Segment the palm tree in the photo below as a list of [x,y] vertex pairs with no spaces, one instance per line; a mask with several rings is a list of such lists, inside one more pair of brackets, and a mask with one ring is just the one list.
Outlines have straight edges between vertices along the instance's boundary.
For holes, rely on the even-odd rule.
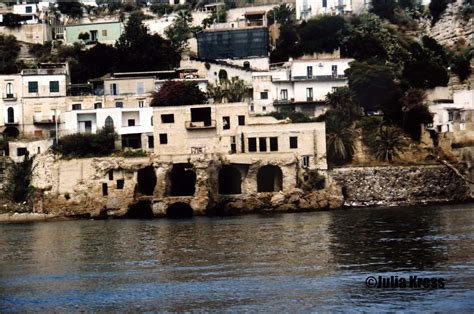
[[332,111],[335,113],[326,115],[326,141],[328,160],[329,161],[335,164],[343,164],[351,161],[354,153],[354,143],[355,131],[351,126],[351,122],[345,119],[335,111]]
[[399,157],[404,150],[407,144],[406,143],[402,132],[398,128],[392,127],[381,127],[378,134],[375,138],[373,142],[373,151],[376,158],[383,161],[387,161],[391,162],[394,158]]
[[183,22],[187,24],[191,23],[193,20],[193,18],[191,12],[188,10],[181,10],[177,12],[176,22],[178,23]]
[[226,97],[229,102],[238,102],[243,101],[247,94],[248,89],[244,81],[238,77],[236,76],[235,76],[231,78],[231,80],[226,82],[227,88],[227,93]]

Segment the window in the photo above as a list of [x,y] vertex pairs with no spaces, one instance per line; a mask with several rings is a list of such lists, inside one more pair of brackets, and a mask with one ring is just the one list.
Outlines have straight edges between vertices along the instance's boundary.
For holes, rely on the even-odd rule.
[[262,111],[264,111],[265,112],[267,108],[265,107],[267,106],[262,106]]
[[254,105],[250,105],[250,111],[253,112],[254,110]]
[[38,82],[36,81],[31,81],[33,82],[28,82],[28,92],[31,93],[37,93],[38,91]]
[[270,151],[278,151],[278,137],[270,137]]
[[13,98],[14,94],[13,96],[13,84],[10,82],[6,84],[6,98]]
[[237,151],[236,141],[236,137],[234,136],[232,136],[231,139],[231,154],[235,154]]
[[51,93],[55,93],[59,92],[59,81],[50,81],[49,84],[49,89]]
[[128,126],[135,126],[135,119],[128,119]]
[[307,66],[307,78],[310,79],[313,77],[313,67],[311,66]]
[[119,179],[115,182],[117,183],[117,187],[115,188],[119,189],[123,189],[124,185],[124,179]]
[[245,116],[241,115],[239,115],[238,118],[238,125],[242,126],[245,125]]
[[173,123],[175,122],[174,118],[174,114],[162,114],[161,117],[161,122],[164,123]]
[[257,150],[256,138],[248,138],[248,147],[249,145],[248,150],[250,152],[256,152]]
[[114,127],[114,123],[112,118],[109,115],[105,120],[105,124],[104,122],[105,127],[112,128]]
[[17,148],[17,156],[25,156],[27,152],[27,149],[23,147],[24,148]]
[[117,95],[119,94],[118,85],[116,83],[112,83],[111,85],[110,83],[110,94],[113,95]]
[[7,110],[7,122],[10,123],[14,123],[14,109],[11,107],[10,106]]
[[115,103],[115,107],[118,108],[123,108],[123,102],[122,101],[118,101]]
[[34,136],[37,137],[42,137],[43,135],[43,131],[41,130],[34,130]]
[[306,95],[307,101],[313,101],[313,88],[307,88],[306,91]]
[[31,6],[26,6],[25,9],[25,13],[32,13],[33,7]]
[[95,103],[94,105],[94,109],[98,109],[102,108],[102,103],[98,102],[100,103]]
[[81,110],[81,104],[73,104],[72,106],[72,110]]
[[144,83],[142,82],[137,82],[137,94],[144,94]]
[[161,144],[167,144],[168,142],[167,134],[159,134],[160,145]]
[[40,154],[41,152],[41,148],[39,147],[37,147],[37,154]]
[[268,92],[266,91],[262,92],[260,92],[260,99],[268,99]]
[[267,147],[266,138],[259,138],[259,148],[260,152],[265,152],[267,151]]
[[332,65],[332,77],[337,77],[337,65]]
[[230,129],[230,117],[228,116],[224,116],[223,119],[223,129],[226,130]]
[[102,30],[102,36],[105,37],[107,36],[107,30]]
[[282,89],[280,92],[280,96],[281,100],[288,100],[288,90],[286,89]]
[[108,194],[108,187],[107,183],[102,183],[102,192],[103,196],[107,196]]
[[322,0],[322,7],[325,8],[327,7],[327,0]]
[[142,100],[141,99],[138,103],[140,108],[143,108],[144,106],[144,101]]
[[148,136],[148,148],[154,148],[154,136]]
[[113,170],[109,170],[108,173],[108,178],[109,180],[113,180]]
[[49,133],[49,137],[51,138],[55,138],[56,136],[56,131],[54,130],[50,130]]
[[290,149],[294,149],[298,148],[298,138],[296,137],[290,137],[289,140]]
[[454,112],[452,111],[448,111],[448,121],[453,121],[454,119]]
[[305,168],[309,167],[310,161],[310,156],[302,156],[302,167]]

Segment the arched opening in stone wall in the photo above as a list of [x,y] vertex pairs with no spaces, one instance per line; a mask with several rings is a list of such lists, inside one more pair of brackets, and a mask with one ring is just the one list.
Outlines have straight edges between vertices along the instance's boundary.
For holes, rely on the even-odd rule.
[[143,168],[138,171],[137,178],[137,192],[143,195],[153,195],[154,190],[157,182],[157,180],[154,168],[152,166],[148,166],[144,168]]
[[189,206],[191,205],[181,202],[171,204],[167,209],[166,212],[166,216],[169,218],[178,219],[182,219],[191,218],[193,215],[193,209]]
[[136,203],[129,206],[127,213],[123,216],[124,218],[135,219],[150,219],[154,217],[151,204],[151,201],[140,201]]
[[277,192],[282,190],[282,178],[283,176],[280,167],[272,165],[267,165],[260,168],[257,174],[257,192]]
[[19,131],[16,127],[7,127],[3,132],[4,136],[7,138],[16,138],[18,137],[20,132]]
[[241,194],[241,175],[239,170],[234,166],[230,165],[226,165],[220,169],[218,179],[218,186],[219,194]]
[[169,187],[168,191],[170,196],[193,196],[195,192],[196,174],[192,168],[192,164],[188,163],[177,163],[179,164],[174,164],[169,174]]

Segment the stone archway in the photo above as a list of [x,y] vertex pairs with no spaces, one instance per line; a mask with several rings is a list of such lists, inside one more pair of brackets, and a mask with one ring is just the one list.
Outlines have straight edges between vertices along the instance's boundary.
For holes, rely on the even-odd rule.
[[16,138],[18,137],[20,132],[19,131],[16,127],[7,127],[3,132],[4,136],[8,138]]
[[157,182],[157,179],[154,168],[151,166],[147,166],[147,167],[140,169],[137,174],[137,192],[143,195],[145,195],[152,196]]
[[242,183],[240,171],[234,166],[230,165],[226,165],[219,170],[218,181],[218,188],[219,194],[242,194],[241,185]]
[[172,204],[168,207],[166,211],[166,215],[168,218],[177,219],[182,219],[191,218],[193,215],[193,210],[189,204],[182,202],[177,202]]
[[123,216],[124,218],[135,219],[151,219],[155,216],[154,215],[152,210],[151,201],[140,201],[134,204],[129,206],[127,213]]
[[267,165],[260,168],[257,174],[257,192],[277,192],[282,190],[282,181],[283,175],[280,167],[272,165]]
[[193,196],[195,192],[196,177],[196,173],[192,168],[192,164],[188,163],[180,163],[176,164],[173,164],[172,168],[169,173],[168,178],[168,194],[171,196]]

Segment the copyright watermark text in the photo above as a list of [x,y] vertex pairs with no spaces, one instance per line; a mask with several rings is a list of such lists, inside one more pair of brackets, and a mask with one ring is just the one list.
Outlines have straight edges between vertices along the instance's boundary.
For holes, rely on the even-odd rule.
[[415,275],[412,275],[408,277],[390,276],[382,276],[370,276],[366,278],[365,283],[368,288],[411,288],[432,289],[445,288],[446,279],[439,277],[419,277]]

